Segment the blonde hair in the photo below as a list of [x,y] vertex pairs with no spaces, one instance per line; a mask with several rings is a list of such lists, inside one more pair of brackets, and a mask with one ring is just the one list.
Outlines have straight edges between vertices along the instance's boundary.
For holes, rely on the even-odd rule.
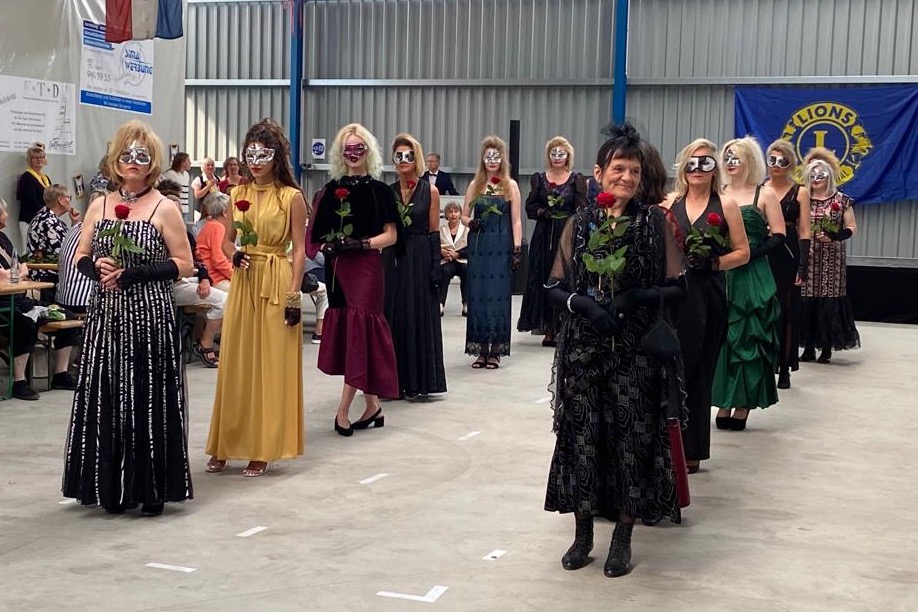
[[788,140],[782,139],[777,139],[769,145],[767,149],[765,150],[766,154],[774,150],[779,152],[784,157],[790,160],[791,164],[787,169],[791,173],[795,167],[799,165],[800,161],[792,144]]
[[478,161],[478,165],[474,179],[477,191],[480,194],[484,193],[488,185],[487,172],[483,158],[485,153],[488,149],[494,149],[498,151],[501,157],[501,164],[498,174],[500,181],[499,188],[501,193],[506,195],[509,199],[510,174],[510,170],[507,147],[504,141],[499,137],[495,135],[489,135],[484,138],[481,144]]
[[839,175],[841,166],[837,156],[830,150],[824,147],[814,147],[808,151],[804,158],[804,164],[808,167],[815,160],[821,160],[827,163],[832,168],[832,174],[836,177]]
[[[727,142],[721,150],[718,162],[722,163],[727,150],[732,149],[733,153],[741,160],[743,171],[735,177],[738,184],[751,184],[760,185],[766,177],[766,166],[764,156],[757,140],[750,135],[743,138],[733,139]],[[724,180],[727,185],[733,184],[734,178],[724,171]]]
[[0,213],[8,213],[8,205],[6,201],[1,197],[0,198]]
[[43,143],[35,142],[26,152],[26,156],[27,164],[31,165],[32,158],[39,155],[46,156],[45,146]]
[[[697,138],[681,150],[677,156],[674,166],[675,179],[674,180],[674,199],[678,199],[686,195],[688,188],[685,167],[689,159],[697,149],[707,149],[712,157],[717,157],[717,145],[712,141],[705,138]],[[720,163],[719,160],[714,170],[710,173],[712,178],[711,187],[711,193],[720,195],[722,192],[722,177]]]
[[398,133],[394,139],[391,146],[391,152],[394,153],[397,148],[405,146],[410,147],[414,154],[415,160],[415,172],[417,176],[423,175],[426,170],[426,161],[421,144],[410,134],[406,133]]
[[358,123],[350,123],[341,128],[335,137],[329,151],[332,179],[339,179],[348,174],[348,169],[343,156],[345,142],[349,136],[354,135],[363,140],[368,149],[365,159],[367,174],[378,180],[382,173],[382,158],[378,141],[365,127]]
[[804,183],[812,197],[811,173],[814,169],[821,168],[827,171],[828,175],[827,182],[827,195],[831,197],[837,190],[837,175],[830,163],[820,158],[817,158],[807,164],[804,173]]
[[574,155],[574,149],[568,140],[564,137],[559,135],[552,138],[546,143],[545,153],[548,169],[552,168],[550,154],[552,149],[558,147],[564,148],[568,154],[565,165],[565,169],[569,171],[573,169]]
[[69,191],[65,186],[58,184],[54,184],[49,187],[45,188],[43,195],[43,200],[46,206],[51,206],[57,203],[59,198],[69,195]]
[[119,187],[123,184],[123,177],[120,173],[119,160],[122,152],[129,148],[130,144],[135,141],[143,143],[149,151],[151,159],[149,166],[149,171],[145,179],[145,184],[150,187],[156,184],[162,172],[161,168],[164,158],[162,141],[149,126],[138,120],[132,120],[120,126],[112,139],[111,146],[107,155],[104,174],[110,177],[113,184]]

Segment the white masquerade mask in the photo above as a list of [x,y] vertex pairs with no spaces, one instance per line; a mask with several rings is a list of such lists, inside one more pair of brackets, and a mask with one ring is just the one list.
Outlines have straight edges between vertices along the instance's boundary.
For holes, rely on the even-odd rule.
[[483,162],[486,164],[499,164],[502,162],[502,158],[500,152],[495,149],[487,149],[483,157]]
[[275,150],[271,148],[266,148],[258,144],[253,144],[246,147],[245,155],[246,163],[251,166],[259,166],[267,164],[274,160]]
[[131,143],[128,149],[122,151],[119,157],[119,162],[125,164],[148,165],[151,163],[151,157],[149,149],[147,147],[141,146],[136,140]]

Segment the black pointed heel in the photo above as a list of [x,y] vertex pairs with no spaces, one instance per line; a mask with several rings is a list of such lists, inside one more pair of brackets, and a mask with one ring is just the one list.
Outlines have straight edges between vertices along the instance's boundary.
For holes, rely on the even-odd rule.
[[380,428],[384,427],[385,421],[385,416],[381,414],[382,410],[380,407],[372,416],[364,420],[355,422],[350,426],[355,430],[360,430],[367,429],[371,424],[375,427]]
[[334,423],[334,430],[340,435],[345,437],[349,437],[353,435],[353,431],[354,429],[353,425],[350,425],[346,428],[339,425],[336,416]]
[[728,416],[726,417],[715,417],[715,425],[717,429],[724,430],[730,429],[733,419],[733,418]]

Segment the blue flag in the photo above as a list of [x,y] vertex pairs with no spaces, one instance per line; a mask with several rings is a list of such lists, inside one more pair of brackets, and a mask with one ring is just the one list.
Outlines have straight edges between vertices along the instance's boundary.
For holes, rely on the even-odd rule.
[[765,147],[778,138],[791,141],[801,160],[811,147],[824,146],[832,150],[840,160],[842,168],[837,182],[842,191],[861,203],[876,203],[918,199],[918,85],[899,86],[869,86],[852,88],[828,89],[735,87],[735,133],[738,137],[753,135]]

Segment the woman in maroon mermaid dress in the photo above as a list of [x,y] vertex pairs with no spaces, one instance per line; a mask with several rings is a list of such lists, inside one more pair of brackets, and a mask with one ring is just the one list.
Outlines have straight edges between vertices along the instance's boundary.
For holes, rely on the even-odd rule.
[[[380,428],[385,424],[378,397],[394,398],[399,395],[396,360],[389,326],[383,314],[384,296],[384,280],[380,250],[391,245],[403,250],[401,221],[393,194],[389,186],[377,179],[382,169],[380,149],[376,138],[361,124],[345,125],[338,133],[330,149],[332,180],[326,184],[310,225],[307,253],[313,258],[320,250],[325,254],[326,284],[329,294],[329,306],[324,319],[323,341],[319,349],[318,368],[328,375],[344,375],[344,385],[335,421],[335,432],[350,437],[355,429],[364,429],[372,425]],[[348,417],[349,408],[359,388],[364,393],[366,408],[360,419],[352,424]]]

